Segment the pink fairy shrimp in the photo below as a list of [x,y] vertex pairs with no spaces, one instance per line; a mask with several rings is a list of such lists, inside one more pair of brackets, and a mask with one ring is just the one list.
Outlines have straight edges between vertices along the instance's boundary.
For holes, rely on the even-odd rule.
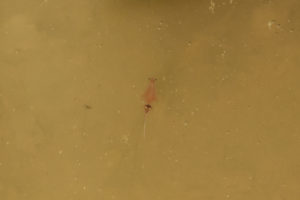
[[155,81],[158,79],[154,78],[149,78],[150,83],[146,91],[143,96],[143,99],[145,102],[146,103],[144,107],[145,111],[145,113],[147,113],[152,109],[151,104],[152,102],[156,100],[156,96],[155,85],[154,87]]
[[148,87],[142,97],[145,103],[144,108],[145,115],[144,116],[144,136],[145,138],[146,121],[146,115],[152,108],[151,103],[155,101],[156,99],[155,82],[158,79],[154,78],[149,78],[150,83]]

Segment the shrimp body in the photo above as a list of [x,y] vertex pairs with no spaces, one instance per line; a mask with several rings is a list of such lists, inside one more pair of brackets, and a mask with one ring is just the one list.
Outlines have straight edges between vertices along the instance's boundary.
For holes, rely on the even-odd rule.
[[155,78],[149,78],[150,82],[150,83],[146,91],[143,96],[143,99],[147,105],[149,105],[154,101],[156,100],[156,95],[155,86],[154,84],[156,80]]

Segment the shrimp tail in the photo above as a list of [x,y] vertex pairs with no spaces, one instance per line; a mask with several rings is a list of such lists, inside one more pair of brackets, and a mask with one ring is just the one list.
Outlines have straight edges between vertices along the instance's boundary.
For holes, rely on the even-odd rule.
[[144,119],[144,123],[143,130],[144,140],[146,137],[146,114],[145,112]]

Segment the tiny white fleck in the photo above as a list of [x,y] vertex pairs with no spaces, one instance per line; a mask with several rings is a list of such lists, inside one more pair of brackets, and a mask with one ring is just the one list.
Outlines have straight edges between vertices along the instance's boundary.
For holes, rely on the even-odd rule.
[[96,44],[96,47],[100,49],[103,47],[103,44]]
[[270,30],[271,30],[273,25],[275,22],[274,20],[269,20],[271,21],[268,21],[267,25],[269,29]]
[[76,160],[76,164],[79,166],[81,166],[81,164],[79,160]]
[[221,57],[224,58],[226,53],[226,51],[224,49],[222,53],[221,52]]
[[227,135],[230,135],[231,134],[230,130],[228,130],[224,133]]
[[87,136],[88,135],[87,132],[82,132],[82,136]]
[[105,164],[107,164],[107,167],[112,167],[114,163],[110,161],[109,161]]
[[226,155],[225,160],[232,160],[233,158],[229,156],[227,156]]
[[129,139],[129,135],[123,135],[121,138],[121,142],[127,144],[128,144]]

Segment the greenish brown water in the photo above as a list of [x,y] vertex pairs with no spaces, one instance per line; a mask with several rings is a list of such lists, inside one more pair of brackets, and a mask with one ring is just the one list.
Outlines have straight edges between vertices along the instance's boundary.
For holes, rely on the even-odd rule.
[[[0,200],[162,200],[220,200],[224,199],[241,200],[298,200],[300,196],[300,105],[299,51],[300,5],[299,0],[184,0],[71,0],[1,0],[0,5]],[[146,138],[143,137],[144,107],[141,97],[147,87],[149,77],[156,77],[157,101],[153,103],[153,110],[147,115]]]

